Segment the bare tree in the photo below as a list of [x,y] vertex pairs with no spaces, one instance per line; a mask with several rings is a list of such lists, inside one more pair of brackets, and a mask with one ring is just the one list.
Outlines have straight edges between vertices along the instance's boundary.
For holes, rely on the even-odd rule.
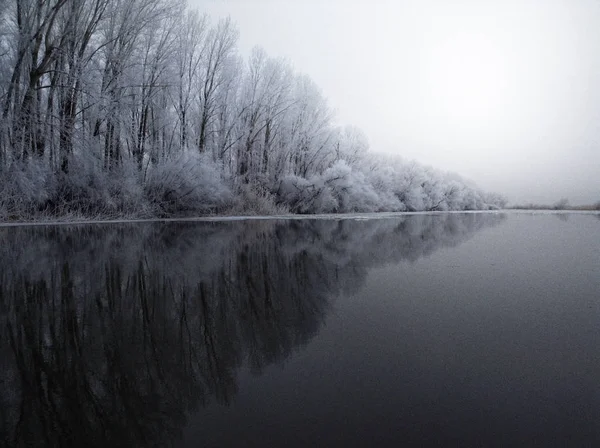
[[206,47],[204,50],[204,57],[202,75],[202,80],[198,94],[198,99],[200,115],[198,126],[198,133],[197,144],[198,148],[201,153],[206,150],[207,142],[216,113],[217,107],[216,105],[217,93],[225,84],[224,70],[228,60],[233,54],[238,37],[238,32],[229,18],[219,22],[217,26],[209,31],[206,42]]

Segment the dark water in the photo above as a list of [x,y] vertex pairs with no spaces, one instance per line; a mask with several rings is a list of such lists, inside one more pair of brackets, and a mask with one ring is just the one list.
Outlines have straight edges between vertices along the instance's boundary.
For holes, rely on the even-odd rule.
[[0,229],[0,438],[5,446],[198,446],[597,446],[600,439],[600,216],[588,214],[440,214],[373,220],[322,220],[131,224]]

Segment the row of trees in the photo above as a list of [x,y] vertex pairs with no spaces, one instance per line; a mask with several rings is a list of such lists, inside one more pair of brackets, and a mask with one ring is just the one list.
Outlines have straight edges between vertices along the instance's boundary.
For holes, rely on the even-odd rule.
[[319,88],[285,60],[271,58],[257,47],[246,61],[237,52],[238,31],[229,19],[215,23],[188,8],[182,0],[5,0],[0,3],[0,165],[0,210],[9,215],[44,210],[59,214],[73,209],[89,214],[95,211],[166,213],[234,207],[237,202],[259,205],[258,211],[272,211],[275,204],[294,212],[476,209],[502,205],[499,197],[486,195],[458,179],[419,166],[375,156],[364,157],[369,145],[358,129],[334,125],[333,114]]

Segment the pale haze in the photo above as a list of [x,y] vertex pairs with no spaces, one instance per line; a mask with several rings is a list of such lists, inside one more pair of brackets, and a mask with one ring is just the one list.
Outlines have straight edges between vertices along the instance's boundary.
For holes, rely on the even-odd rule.
[[214,19],[230,16],[240,29],[239,50],[246,56],[254,46],[261,46],[272,56],[286,58],[299,70],[314,79],[337,113],[338,123],[357,125],[368,137],[372,151],[391,153],[445,170],[456,172],[486,189],[505,194],[510,202],[554,202],[563,197],[575,204],[598,202],[600,196],[600,1],[397,1],[191,0],[190,5]]

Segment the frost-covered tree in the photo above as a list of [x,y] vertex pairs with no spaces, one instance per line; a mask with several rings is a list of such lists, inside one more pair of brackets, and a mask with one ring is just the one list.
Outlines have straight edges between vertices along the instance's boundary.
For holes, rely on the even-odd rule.
[[33,217],[40,212],[55,215],[144,215],[218,212],[222,210],[286,210],[305,213],[318,212],[452,210],[504,207],[505,201],[497,195],[486,194],[461,179],[396,157],[370,153],[368,139],[358,128],[337,125],[325,95],[308,76],[297,72],[288,61],[272,57],[257,47],[245,61],[237,51],[238,30],[230,19],[215,22],[187,8],[183,0],[2,0],[0,8],[0,219]]

